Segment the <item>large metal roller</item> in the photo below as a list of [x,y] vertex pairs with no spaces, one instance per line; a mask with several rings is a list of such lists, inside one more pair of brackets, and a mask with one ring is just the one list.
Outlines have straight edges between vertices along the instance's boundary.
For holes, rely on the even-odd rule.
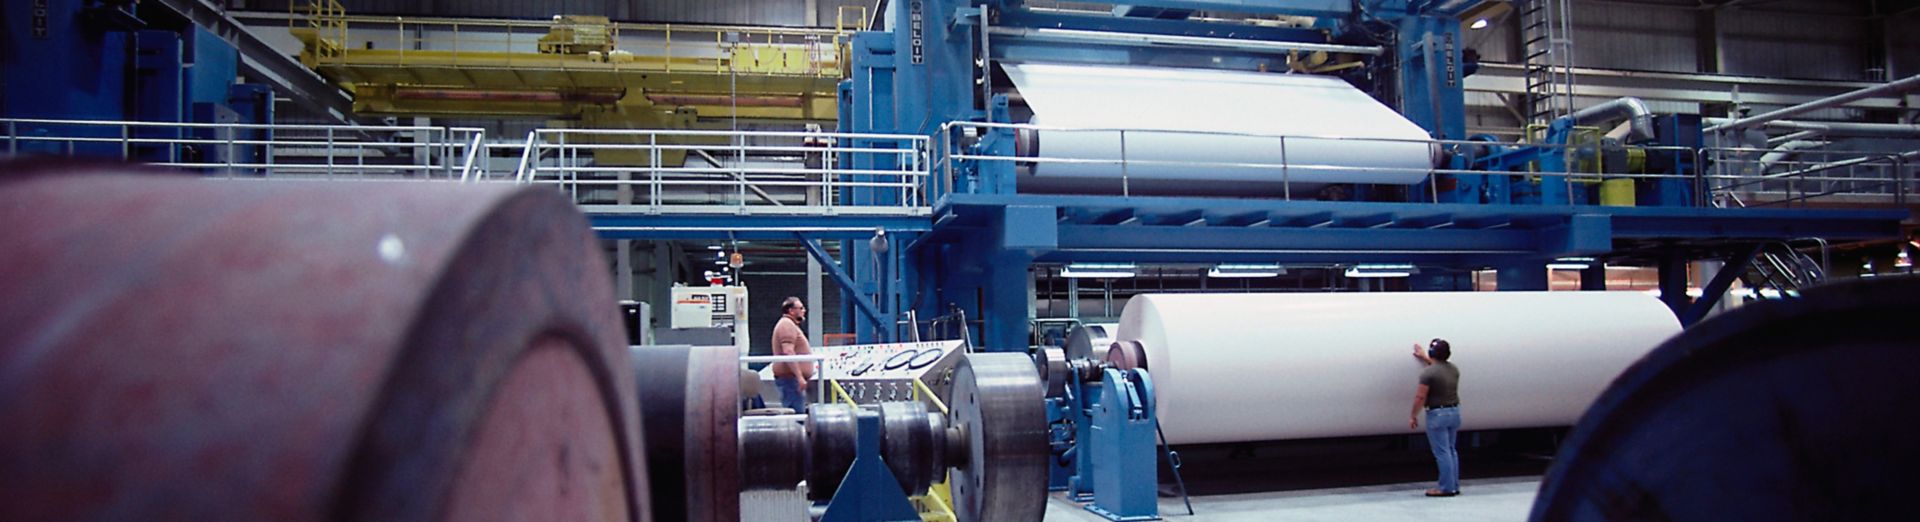
[[318,182],[214,182],[185,177],[41,171],[0,180],[0,353],[0,520],[646,520],[646,482],[639,454],[634,378],[627,366],[619,321],[598,241],[569,202],[550,191],[502,185]]
[[809,498],[819,501],[830,500],[853,463],[858,438],[857,413],[852,406],[829,403],[810,405],[806,420],[809,446],[807,482]]
[[966,455],[957,463],[949,478],[957,515],[964,521],[1039,520],[1044,513],[1048,476],[1049,442],[1042,384],[1031,359],[1018,353],[971,353],[955,367],[949,405],[953,413],[951,423],[965,439]]
[[1537,521],[1657,520],[1686,521],[1892,520],[1910,517],[1913,493],[1920,485],[1913,470],[1920,466],[1920,445],[1913,440],[1920,427],[1910,399],[1920,395],[1920,345],[1909,326],[1920,309],[1920,280],[1881,278],[1807,290],[1801,299],[1755,303],[1702,322],[1652,352],[1617,378],[1575,426],[1542,484],[1530,518]]
[[739,492],[741,488],[740,459],[739,431],[740,405],[738,379],[740,364],[734,347],[638,346],[630,348],[632,369],[638,381],[647,468],[651,486],[652,513],[656,520],[736,521],[740,519]]
[[1435,337],[1449,340],[1462,375],[1460,392],[1465,430],[1570,426],[1614,376],[1681,328],[1671,311],[1654,297],[1632,292],[1403,292],[1335,294],[1150,294],[1133,297],[1124,311],[1117,341],[1108,351],[1107,363],[1123,368],[1145,368],[1152,374],[1164,437],[1172,444],[1231,442],[1406,433],[1406,409],[1420,368],[1410,351]]
[[1103,353],[1112,342],[1119,329],[1118,323],[1091,323],[1073,327],[1068,333],[1063,348],[1068,359],[1083,359],[1094,358]]
[[747,417],[740,422],[741,484],[745,489],[792,489],[804,475],[810,498],[821,501],[834,499],[857,456],[859,419],[878,417],[882,425],[879,453],[898,482],[899,491],[908,495],[924,495],[932,484],[948,478],[959,520],[965,522],[1039,520],[1044,513],[1048,454],[1047,428],[1042,399],[1043,386],[1031,360],[1021,354],[967,354],[954,370],[949,405],[952,413],[944,415],[919,402],[888,402],[859,406],[837,403],[811,405],[803,425],[793,416]]

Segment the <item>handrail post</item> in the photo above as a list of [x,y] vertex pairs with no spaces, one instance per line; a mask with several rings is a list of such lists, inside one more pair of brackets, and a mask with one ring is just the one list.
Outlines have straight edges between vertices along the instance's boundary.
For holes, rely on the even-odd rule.
[[1118,131],[1119,135],[1119,143],[1120,161],[1122,177],[1122,192],[1123,197],[1130,197],[1130,182],[1128,164],[1126,141],[1126,130],[1122,129]]
[[227,127],[223,129],[225,136],[225,165],[224,169],[227,177],[232,178],[234,174],[234,154],[235,150],[234,135],[237,129],[233,127]]
[[330,126],[326,130],[326,176],[330,181],[333,177],[335,164],[334,143],[335,139],[334,132],[334,127]]
[[648,132],[650,161],[648,171],[650,180],[649,187],[649,200],[651,205],[656,211],[663,203],[663,197],[661,184],[660,167],[662,155],[658,145],[658,133]]

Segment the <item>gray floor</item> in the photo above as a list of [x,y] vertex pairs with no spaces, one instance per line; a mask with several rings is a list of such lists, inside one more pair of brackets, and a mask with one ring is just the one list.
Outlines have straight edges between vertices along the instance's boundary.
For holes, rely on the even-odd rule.
[[[1421,494],[1432,482],[1207,496],[1192,498],[1195,515],[1187,516],[1183,505],[1178,498],[1161,498],[1160,508],[1162,516],[1171,521],[1359,521],[1378,522],[1401,521],[1437,522],[1458,521],[1525,521],[1541,480],[1535,476],[1462,480],[1462,496],[1447,498],[1427,498]],[[1105,522],[1104,518],[1086,511],[1059,493],[1051,495],[1045,520]]]

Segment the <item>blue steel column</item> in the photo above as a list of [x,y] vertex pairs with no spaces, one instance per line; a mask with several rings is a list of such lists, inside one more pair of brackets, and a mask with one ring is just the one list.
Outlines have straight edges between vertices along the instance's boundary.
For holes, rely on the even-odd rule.
[[1690,302],[1690,298],[1686,292],[1689,282],[1689,270],[1688,259],[1679,252],[1665,252],[1659,261],[1658,272],[1660,297],[1678,316],[1684,314]]
[[1581,285],[1580,289],[1584,291],[1603,291],[1607,289],[1606,274],[1605,264],[1597,260],[1588,268],[1582,270],[1580,274]]
[[986,230],[970,231],[958,241],[940,246],[941,281],[937,298],[942,305],[950,303],[966,310],[969,318],[981,321],[970,326],[979,334],[977,347],[990,351],[1023,351],[1028,347],[1030,331],[1027,307],[1029,273],[1033,259],[1058,248],[1058,232],[1055,206],[1010,205],[999,209],[999,215],[993,217]]

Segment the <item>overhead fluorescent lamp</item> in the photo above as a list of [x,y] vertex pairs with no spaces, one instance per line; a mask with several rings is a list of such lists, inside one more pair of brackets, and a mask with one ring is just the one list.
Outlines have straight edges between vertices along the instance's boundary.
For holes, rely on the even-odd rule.
[[1131,263],[1072,263],[1062,269],[1061,276],[1071,278],[1132,278],[1137,274],[1137,266]]
[[1512,6],[1508,0],[1485,0],[1459,12],[1458,19],[1467,24],[1471,30],[1479,30],[1488,27],[1495,21],[1511,12]]
[[1555,270],[1585,270],[1591,268],[1597,260],[1590,257],[1569,257],[1557,259],[1553,262],[1546,265],[1548,269]]
[[1207,276],[1218,278],[1256,278],[1275,277],[1285,273],[1284,268],[1277,264],[1245,264],[1223,263],[1215,266],[1208,271]]
[[1345,277],[1352,278],[1401,278],[1408,277],[1418,272],[1417,268],[1410,264],[1360,264],[1346,268]]

